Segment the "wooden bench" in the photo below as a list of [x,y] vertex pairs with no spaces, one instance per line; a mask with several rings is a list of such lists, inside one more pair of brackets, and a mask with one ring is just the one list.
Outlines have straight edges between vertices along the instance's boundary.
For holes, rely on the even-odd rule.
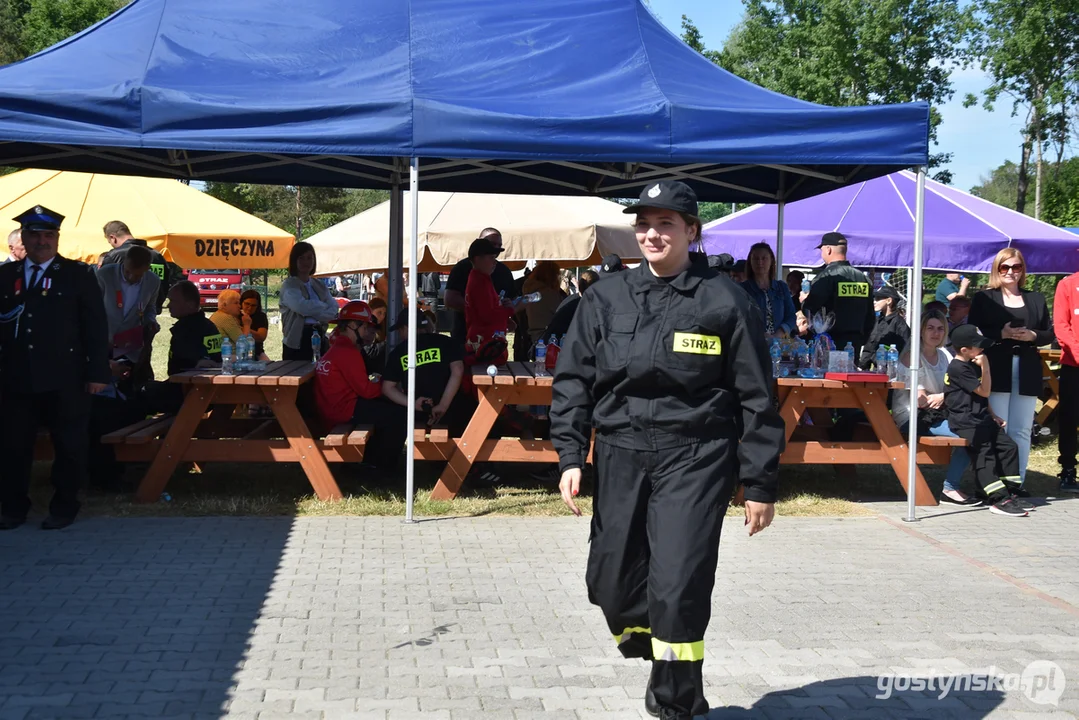
[[349,446],[360,447],[365,446],[373,430],[372,426],[364,425],[355,425],[346,423],[335,426],[324,438],[324,447],[344,447]]
[[969,444],[965,439],[955,437],[925,436],[918,439],[918,456],[919,462],[923,462],[922,457],[923,451],[930,464],[944,465],[950,462],[952,451],[956,448],[964,448]]

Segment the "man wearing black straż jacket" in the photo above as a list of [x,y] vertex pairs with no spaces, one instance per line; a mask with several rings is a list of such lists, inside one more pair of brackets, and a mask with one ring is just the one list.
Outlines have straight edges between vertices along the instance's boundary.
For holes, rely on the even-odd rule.
[[30,506],[28,493],[36,435],[40,424],[49,428],[55,454],[52,470],[53,497],[42,529],[58,529],[71,525],[79,509],[78,493],[87,475],[88,423],[92,395],[104,391],[110,379],[109,348],[104,302],[92,269],[86,264],[58,256],[59,229],[64,217],[39,205],[18,216],[27,253],[25,260],[0,266],[0,393],[4,410],[0,416],[0,444],[6,464],[0,480],[0,529],[14,529],[25,522]]

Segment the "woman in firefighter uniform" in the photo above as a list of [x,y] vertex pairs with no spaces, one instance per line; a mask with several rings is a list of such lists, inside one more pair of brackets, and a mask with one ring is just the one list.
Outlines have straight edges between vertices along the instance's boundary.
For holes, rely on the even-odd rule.
[[649,714],[669,720],[708,713],[702,678],[705,630],[709,621],[722,521],[738,481],[745,486],[746,520],[751,536],[768,526],[773,518],[779,456],[784,448],[784,426],[772,404],[772,380],[762,318],[747,294],[688,250],[701,230],[695,192],[682,182],[664,181],[646,186],[638,202],[624,212],[636,214],[636,233],[645,263],[597,283],[583,296],[558,360],[554,382],[551,436],[560,458],[562,500],[579,516],[574,502],[594,427],[597,436],[594,450],[595,490],[586,581],[591,602],[600,606],[623,656],[653,661],[645,702]]

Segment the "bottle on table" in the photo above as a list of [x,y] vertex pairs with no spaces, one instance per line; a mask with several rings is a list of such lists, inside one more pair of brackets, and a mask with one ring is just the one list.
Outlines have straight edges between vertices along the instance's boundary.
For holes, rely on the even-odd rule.
[[874,366],[875,364],[875,371],[879,373],[887,373],[887,356],[888,350],[886,345],[879,345],[875,355]]
[[856,372],[857,368],[855,356],[855,351],[853,347],[852,342],[848,341],[844,349],[847,357],[846,364],[846,372]]
[[311,339],[312,353],[313,360],[317,362],[320,358],[321,341],[321,337],[316,327],[312,333]]
[[770,354],[772,365],[772,375],[774,379],[780,377],[781,371],[780,366],[782,353],[778,339],[774,338],[771,345]]
[[538,370],[546,370],[546,345],[541,337],[535,347],[535,358],[534,367]]
[[890,380],[896,380],[898,376],[898,362],[899,354],[896,345],[892,344],[888,350],[887,359],[887,373]]
[[553,372],[556,366],[559,353],[560,353],[560,347],[557,336],[552,334],[547,344],[546,348],[545,367],[548,372]]
[[222,368],[222,375],[233,375],[234,349],[228,337],[224,337],[221,348]]

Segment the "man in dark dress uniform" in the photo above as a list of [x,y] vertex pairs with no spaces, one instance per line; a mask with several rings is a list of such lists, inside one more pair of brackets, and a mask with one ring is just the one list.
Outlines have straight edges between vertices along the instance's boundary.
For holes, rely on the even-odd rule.
[[27,254],[25,260],[0,266],[0,389],[3,411],[0,415],[0,449],[6,462],[0,481],[0,529],[14,529],[24,523],[31,505],[28,494],[36,435],[40,424],[49,428],[55,453],[52,471],[54,494],[42,529],[62,529],[72,523],[80,507],[77,495],[87,475],[88,425],[92,395],[104,391],[110,379],[109,344],[104,303],[92,267],[58,255],[59,229],[64,217],[39,205],[17,216]]

